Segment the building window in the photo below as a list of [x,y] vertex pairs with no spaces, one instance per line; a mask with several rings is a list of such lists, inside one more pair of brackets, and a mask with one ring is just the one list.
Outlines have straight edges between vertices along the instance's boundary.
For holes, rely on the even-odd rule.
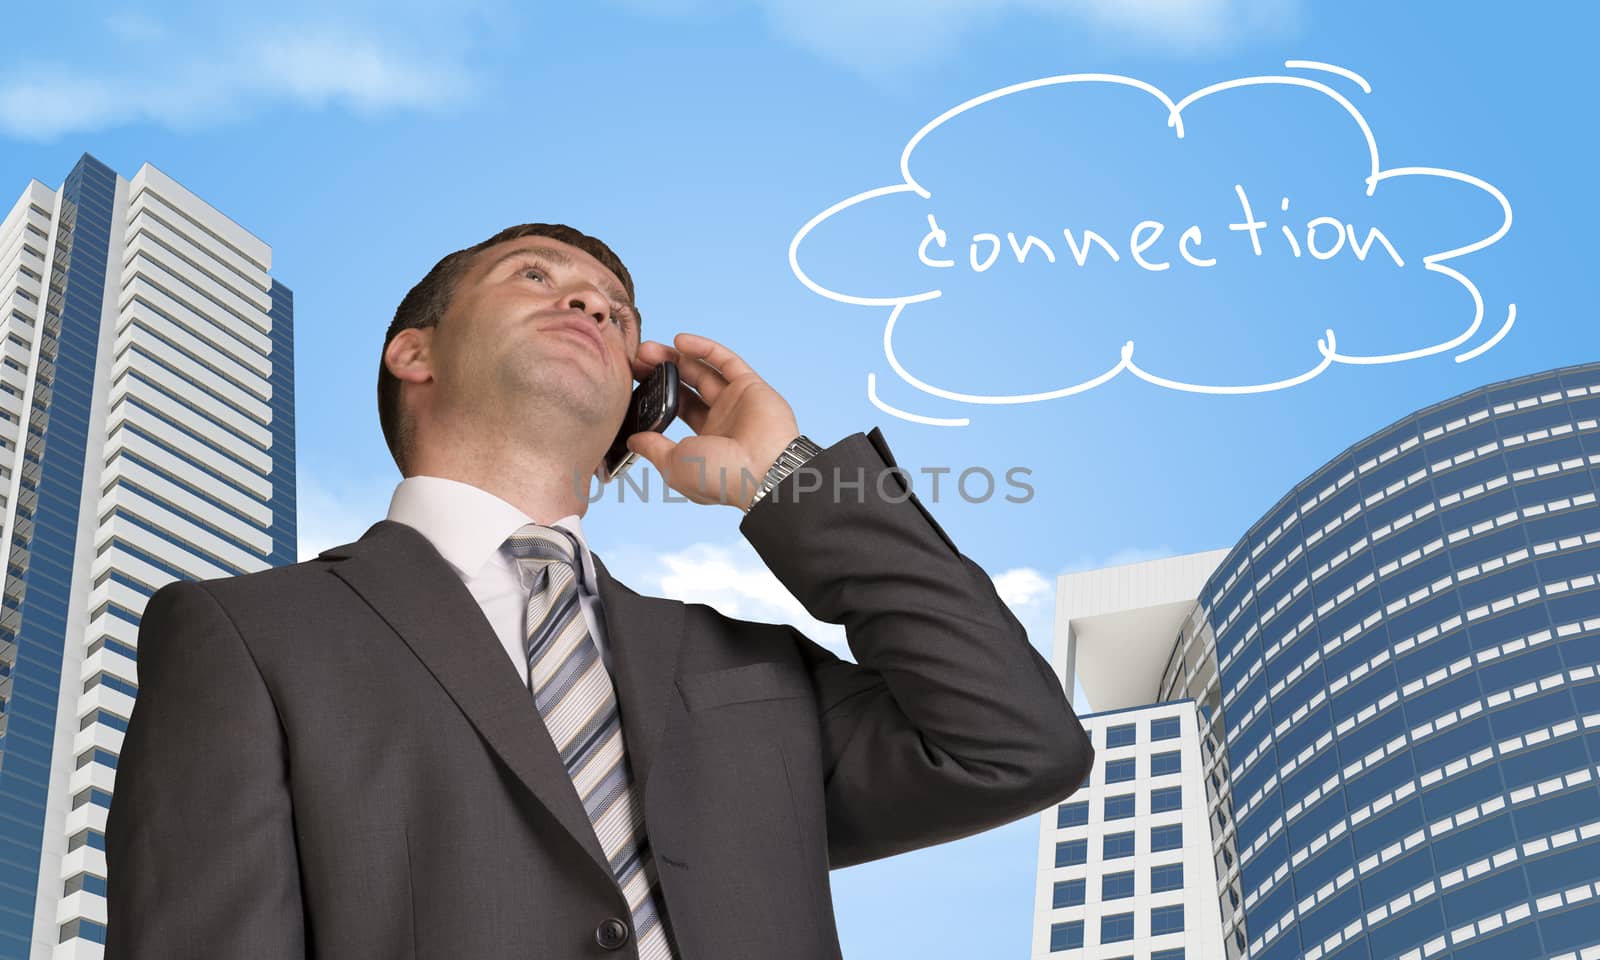
[[1131,758],[1108,761],[1105,767],[1107,784],[1131,781],[1136,777],[1136,758]]
[[1105,797],[1104,818],[1107,821],[1130,818],[1135,815],[1135,798],[1133,794],[1125,794],[1121,795]]
[[1158,741],[1176,738],[1180,735],[1180,720],[1176,717],[1153,719],[1150,725],[1150,740]]
[[1082,839],[1057,843],[1056,850],[1055,866],[1060,867],[1083,864],[1086,862],[1086,855],[1087,841]]
[[1171,751],[1152,755],[1151,760],[1151,777],[1177,773],[1181,771],[1180,751]]
[[1103,944],[1132,940],[1134,935],[1134,914],[1130,912],[1102,917],[1100,941]]
[[1056,951],[1081,948],[1084,942],[1083,933],[1083,920],[1072,921],[1052,924],[1050,950]]
[[1105,835],[1103,842],[1103,859],[1107,860],[1134,856],[1134,835],[1132,831]]
[[97,831],[86,828],[69,838],[69,852],[78,849],[86,844],[96,850],[105,851],[104,835]]
[[105,686],[131,697],[137,697],[137,686],[105,671],[97,673],[83,684],[83,690],[86,694],[95,686],[103,683]]
[[1183,866],[1180,862],[1152,867],[1150,875],[1151,892],[1156,893],[1179,889],[1183,887]]
[[1151,795],[1151,813],[1159,813],[1182,809],[1181,787],[1171,787],[1154,790]]
[[1053,895],[1053,908],[1059,908],[1084,905],[1086,897],[1086,879],[1079,878],[1065,881],[1059,881],[1054,884]]
[[65,881],[63,889],[63,896],[68,896],[80,890],[86,890],[91,893],[102,897],[106,895],[107,889],[105,879],[92,874],[84,873],[79,873]]
[[1058,808],[1058,829],[1069,827],[1086,825],[1088,821],[1087,811],[1088,805],[1087,801],[1060,804]]
[[1132,897],[1134,893],[1134,873],[1129,871],[1103,875],[1101,901],[1107,901]]
[[1106,747],[1112,748],[1132,745],[1136,743],[1136,724],[1131,723],[1107,728],[1106,737]]
[[89,787],[74,796],[72,804],[73,809],[92,803],[109,810],[111,803],[111,794],[96,787]]
[[76,918],[61,926],[59,942],[63,943],[75,938],[81,938],[92,943],[105,944],[105,926],[86,919]]
[[80,722],[80,729],[86,729],[95,723],[102,723],[116,730],[126,733],[127,729],[127,723],[125,719],[113,713],[102,708],[84,716]]
[[117,755],[99,747],[95,747],[78,756],[77,761],[77,768],[80,769],[92,762],[99,762],[115,770],[117,762]]
[[1174,824],[1173,825],[1153,827],[1151,831],[1151,852],[1157,852],[1181,848],[1182,844],[1182,824]]
[[1183,947],[1178,947],[1151,952],[1150,960],[1185,960],[1185,952]]
[[1184,931],[1184,908],[1181,903],[1169,906],[1154,908],[1151,912],[1151,936],[1157,936]]

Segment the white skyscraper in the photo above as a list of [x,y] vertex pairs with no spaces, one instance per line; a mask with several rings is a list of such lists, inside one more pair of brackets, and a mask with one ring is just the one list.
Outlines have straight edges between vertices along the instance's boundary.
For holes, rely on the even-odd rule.
[[0,958],[99,958],[103,953],[106,877],[103,835],[123,733],[137,690],[137,625],[149,595],[171,580],[227,577],[296,561],[292,294],[270,276],[271,248],[148,163],[127,180],[86,154],[57,190],[32,181],[0,224],[0,287],[5,335],[0,381],[0,490],[4,490],[5,593],[0,618]]
[[1222,917],[1236,912],[1236,904],[1219,903],[1219,874],[1230,871],[1232,854],[1213,842],[1213,825],[1226,772],[1206,744],[1209,726],[1202,706],[1192,699],[1159,700],[1156,682],[1167,672],[1181,624],[1193,611],[1198,590],[1224,553],[1218,551],[1064,575],[1058,583],[1054,664],[1069,690],[1080,679],[1092,704],[1111,708],[1081,717],[1097,752],[1089,780],[1070,799],[1041,814],[1032,953],[1035,960],[1226,960]]

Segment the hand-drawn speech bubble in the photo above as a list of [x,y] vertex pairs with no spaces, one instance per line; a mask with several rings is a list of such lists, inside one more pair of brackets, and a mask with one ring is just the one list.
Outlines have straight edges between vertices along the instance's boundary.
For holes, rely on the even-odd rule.
[[[1397,363],[1455,350],[1480,334],[1485,316],[1484,299],[1472,281],[1448,262],[1492,245],[1506,235],[1512,223],[1512,207],[1500,189],[1469,173],[1437,167],[1411,166],[1382,169],[1376,140],[1367,120],[1349,99],[1319,80],[1297,75],[1251,76],[1215,83],[1175,100],[1150,83],[1115,74],[1085,73],[1047,77],[1000,88],[965,101],[928,122],[906,143],[900,158],[900,183],[863,191],[831,205],[806,222],[791,239],[788,259],[795,276],[813,292],[841,303],[891,308],[883,333],[883,349],[889,365],[904,382],[925,393],[955,402],[985,405],[1034,403],[1079,394],[1104,384],[1125,371],[1158,387],[1204,394],[1249,394],[1283,390],[1312,380],[1336,363],[1372,365]],[[1327,327],[1315,342],[1316,362],[1291,376],[1266,382],[1239,384],[1190,383],[1160,375],[1135,363],[1133,339],[1125,341],[1115,362],[1098,375],[1054,389],[1020,394],[976,394],[939,387],[912,374],[894,353],[894,330],[909,305],[939,299],[940,288],[893,296],[856,296],[821,286],[800,267],[800,243],[825,221],[855,206],[904,192],[930,202],[934,195],[912,175],[912,159],[919,145],[935,130],[960,115],[988,103],[1036,89],[1069,84],[1116,85],[1144,92],[1164,106],[1167,125],[1180,141],[1185,135],[1184,110],[1198,101],[1234,89],[1264,86],[1289,87],[1326,97],[1347,113],[1364,140],[1369,163],[1364,180],[1366,197],[1372,197],[1380,183],[1405,177],[1440,178],[1472,186],[1493,199],[1503,212],[1495,231],[1468,244],[1423,255],[1423,269],[1450,278],[1468,293],[1475,308],[1470,323],[1443,341],[1399,352],[1363,354],[1341,352],[1334,329]],[[930,211],[917,253],[921,265],[938,270],[986,271],[1005,250],[1019,262],[1040,249],[1054,263],[1057,255],[1081,268],[1095,257],[1116,262],[1124,253],[1145,270],[1205,269],[1215,264],[1218,253],[1201,253],[1199,227],[1190,227],[1164,249],[1180,253],[1183,263],[1153,262],[1145,257],[1165,226],[1157,221],[1141,221],[1122,245],[1090,230],[1065,230],[1054,249],[1040,238],[976,234],[969,245],[953,241]],[[1295,254],[1325,260],[1340,254],[1387,259],[1402,267],[1405,261],[1380,228],[1368,227],[1364,235],[1352,224],[1327,216],[1308,221],[1304,235],[1296,239],[1286,227],[1283,234]],[[883,412],[909,421],[941,426],[965,426],[970,418],[925,416],[890,406],[878,397],[875,374],[868,372],[868,399]],[[1227,229],[1245,234],[1258,257],[1266,223],[1257,219],[1242,185],[1235,185],[1244,218]],[[1346,68],[1316,61],[1287,60],[1285,69],[1331,73],[1352,81],[1368,95],[1372,89],[1365,79]],[[1492,336],[1454,356],[1455,362],[1464,362],[1489,350],[1504,338],[1516,320],[1516,304],[1509,304],[1504,320]]]

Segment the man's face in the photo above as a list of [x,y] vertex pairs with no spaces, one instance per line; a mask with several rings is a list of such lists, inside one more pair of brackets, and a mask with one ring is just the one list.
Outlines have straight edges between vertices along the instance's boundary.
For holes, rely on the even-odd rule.
[[531,236],[503,242],[478,252],[459,279],[448,310],[433,334],[431,351],[440,408],[456,421],[506,427],[508,436],[521,433],[514,425],[528,417],[567,415],[578,429],[597,433],[596,443],[608,444],[624,417],[633,385],[632,362],[638,350],[640,335],[636,314],[618,278],[590,254],[549,237]]

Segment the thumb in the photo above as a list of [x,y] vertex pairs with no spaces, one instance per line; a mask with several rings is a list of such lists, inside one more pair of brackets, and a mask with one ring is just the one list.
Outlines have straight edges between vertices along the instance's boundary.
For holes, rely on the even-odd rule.
[[659,433],[648,430],[631,435],[627,441],[628,449],[649,461],[663,477],[667,476],[669,459],[673,450],[676,446],[676,442]]

